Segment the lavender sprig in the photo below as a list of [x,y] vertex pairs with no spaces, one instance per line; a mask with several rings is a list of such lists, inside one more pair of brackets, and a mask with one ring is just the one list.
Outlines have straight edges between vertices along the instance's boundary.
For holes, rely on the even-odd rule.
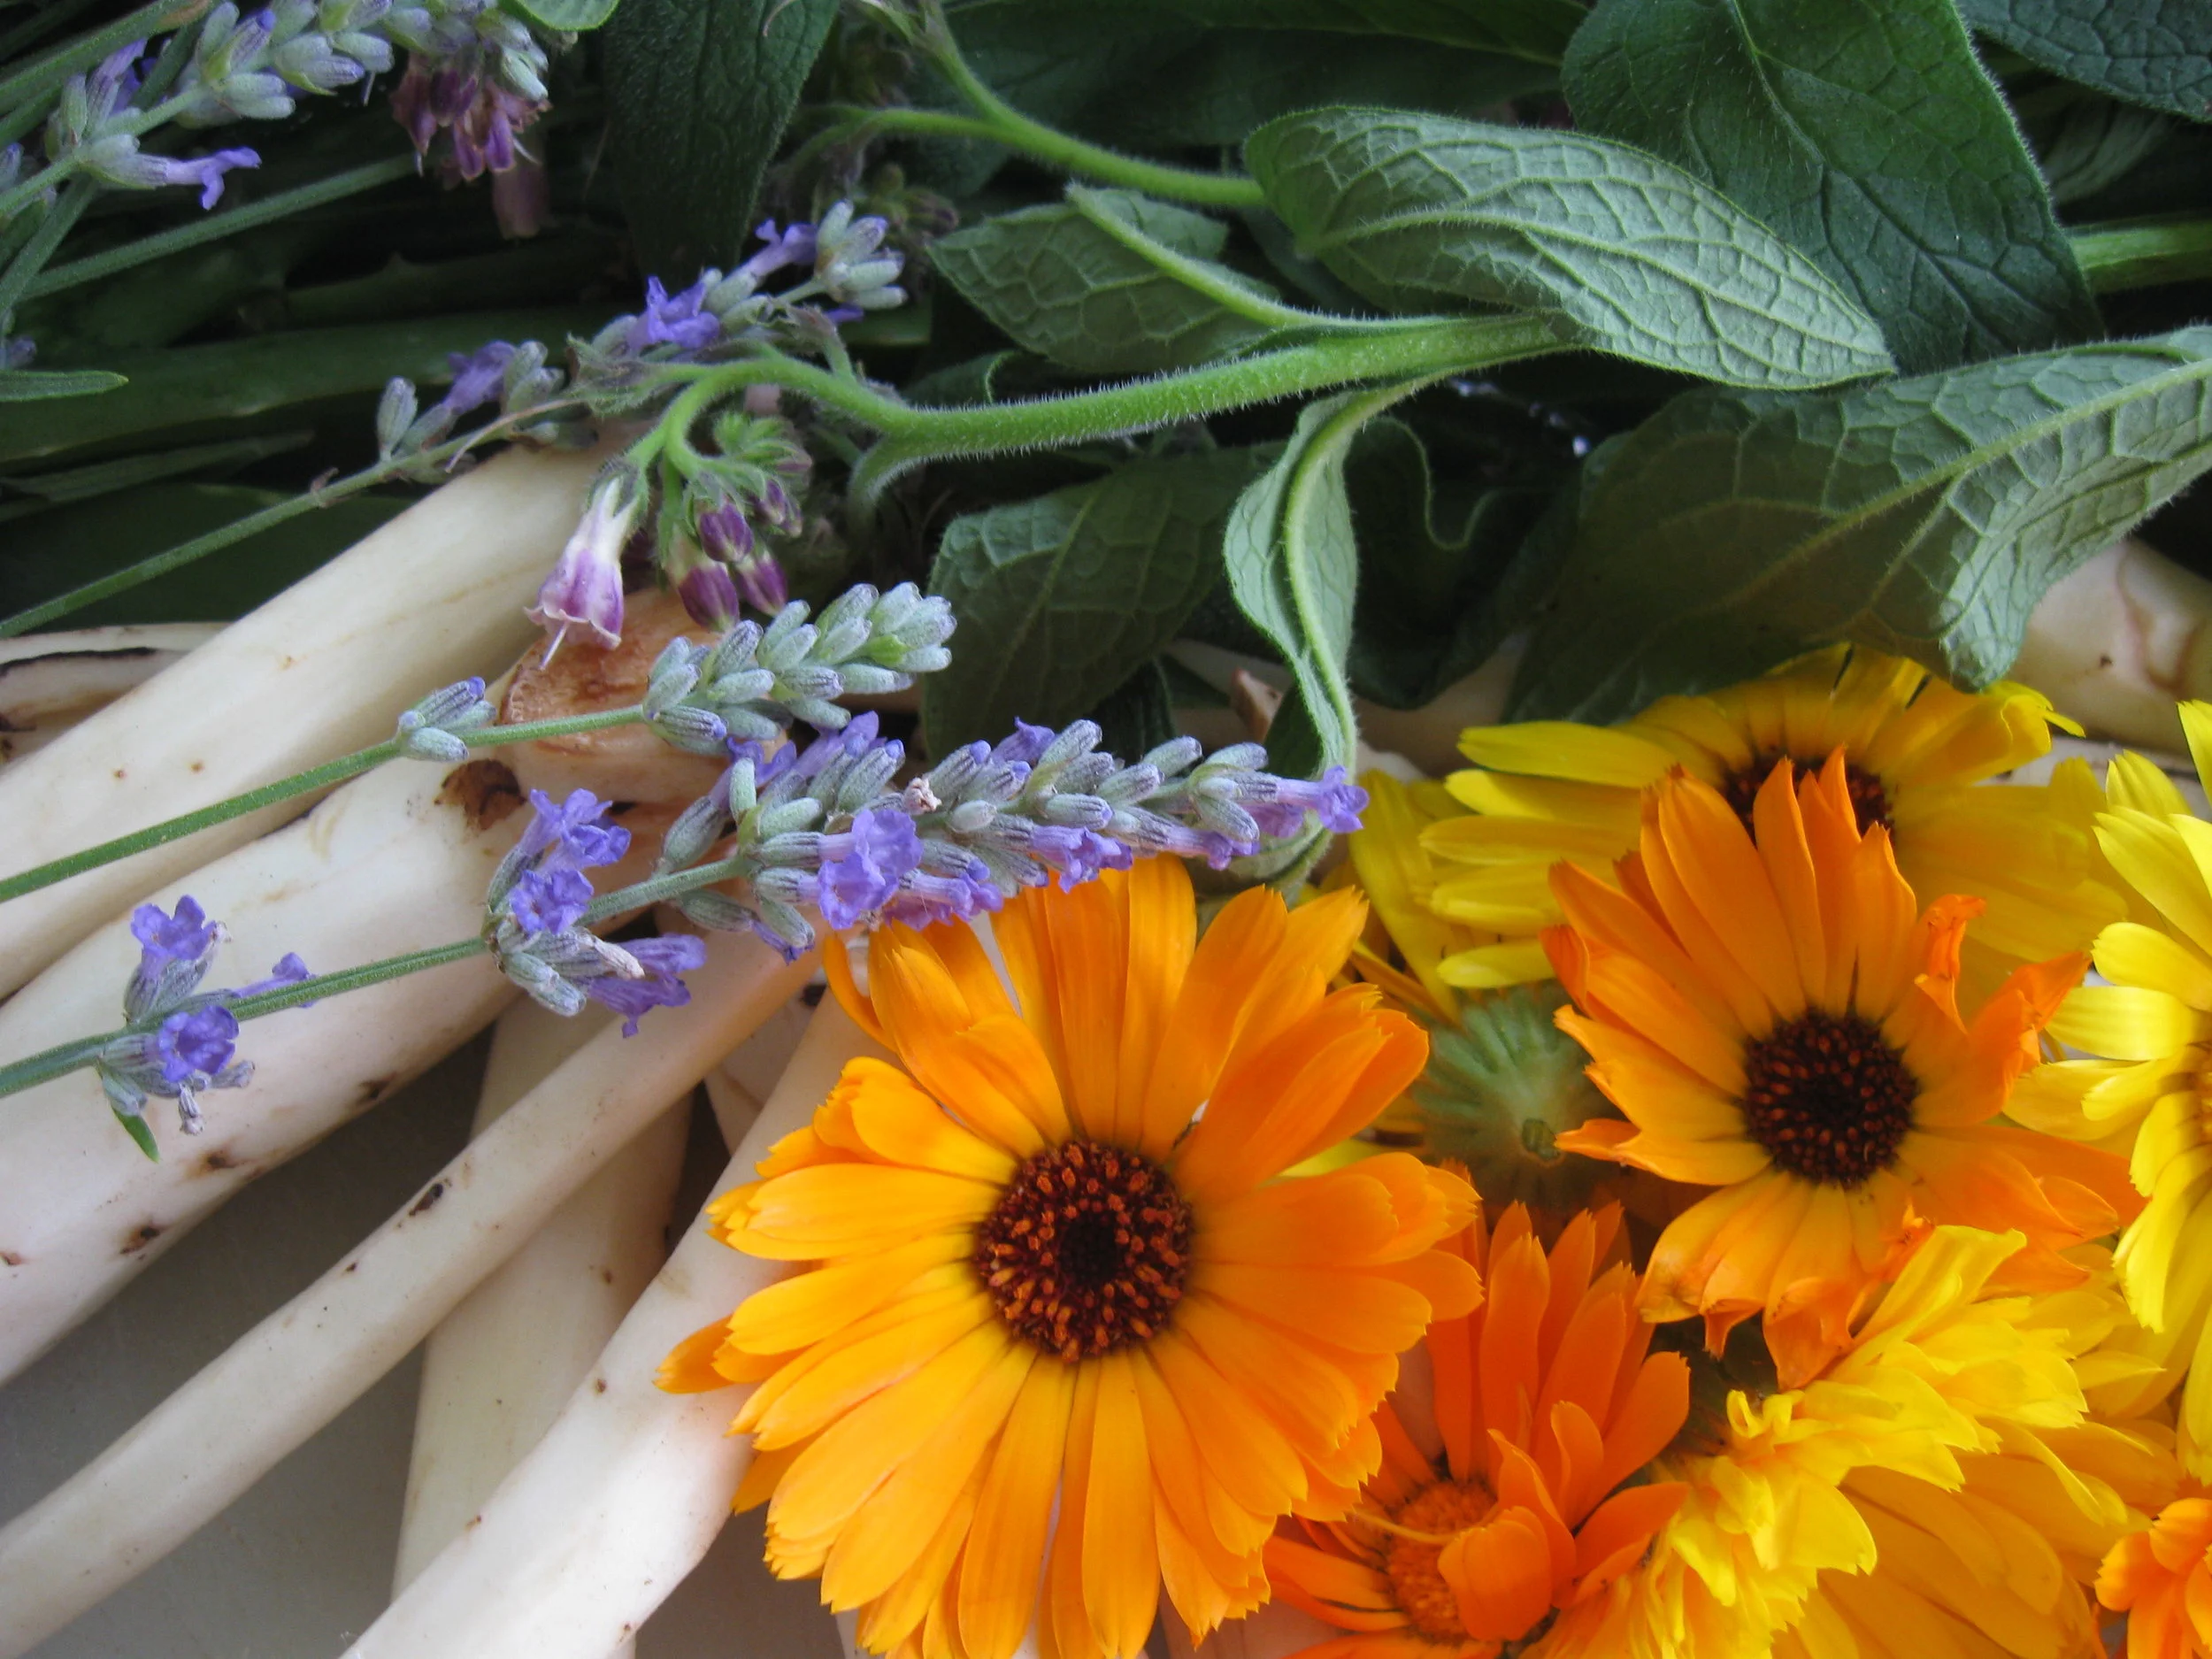
[[[1336,772],[1315,784],[1280,779],[1258,770],[1264,750],[1248,743],[1205,757],[1194,739],[1176,739],[1129,766],[1098,750],[1099,728],[1081,720],[1057,733],[1024,724],[1000,745],[971,744],[899,789],[891,786],[905,758],[902,743],[881,738],[876,716],[866,712],[803,749],[733,740],[731,766],[666,832],[654,879],[602,896],[564,872],[577,862],[553,852],[578,814],[598,807],[581,792],[561,810],[536,796],[541,816],[488,897],[487,932],[511,979],[549,1008],[572,1012],[588,997],[627,996],[638,1010],[673,1000],[681,990],[674,959],[632,962],[637,948],[608,946],[588,931],[593,920],[664,900],[703,928],[751,932],[793,960],[815,943],[814,915],[835,932],[897,921],[918,926],[999,910],[1012,894],[1056,879],[1064,890],[1148,855],[1200,856],[1220,868],[1278,835],[1302,833],[1310,813],[1329,828],[1356,827],[1365,794]],[[545,902],[531,885],[541,857],[561,863],[563,886]],[[741,882],[744,897],[720,889]]]
[[178,1102],[180,1128],[188,1134],[201,1133],[204,1123],[198,1096],[211,1089],[242,1087],[253,1075],[252,1063],[235,1058],[239,1024],[227,1004],[311,977],[298,956],[288,953],[273,969],[271,978],[246,987],[202,993],[198,991],[227,932],[188,895],[180,897],[173,915],[149,902],[133,912],[132,930],[141,947],[141,958],[124,993],[126,1027],[101,1047],[91,1064],[118,1119],[149,1156],[158,1156],[143,1113],[149,1097],[158,1095]]

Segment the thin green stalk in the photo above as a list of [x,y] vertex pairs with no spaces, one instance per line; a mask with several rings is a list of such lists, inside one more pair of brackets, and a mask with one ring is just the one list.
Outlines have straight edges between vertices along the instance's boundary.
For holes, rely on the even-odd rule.
[[0,1095],[19,1092],[84,1067],[95,1058],[106,1045],[127,1031],[114,1031],[60,1044],[0,1068]]
[[569,399],[520,411],[411,457],[397,457],[245,517],[0,620],[0,639],[40,628],[88,604],[131,588],[314,510],[399,476],[418,463],[446,461],[472,446],[502,436],[499,428],[515,422],[537,419],[571,404]]
[[196,20],[209,10],[212,0],[151,0],[104,27],[71,42],[0,79],[0,109],[12,109],[27,101],[42,97],[73,75],[89,69],[123,46]]
[[2077,257],[2095,292],[2114,292],[2212,276],[2212,218],[2146,219],[2089,227],[2073,233],[2070,239]]
[[[277,803],[349,780],[402,755],[399,741],[394,738],[226,800],[100,844],[0,880],[0,903],[93,869]],[[485,729],[465,735],[471,749],[492,749],[639,723],[644,717],[641,704],[624,708]]]
[[[484,940],[478,938],[438,946],[309,979],[228,1004],[233,1016],[242,1022],[485,953],[488,947]],[[127,1026],[66,1042],[0,1068],[0,1096],[17,1093],[82,1068],[114,1041],[153,1027],[150,1025],[139,1027]]]
[[[243,1022],[480,955],[490,949],[487,941],[479,937],[448,943],[319,976],[227,1004],[235,1018]],[[5,1072],[0,1071],[0,1094],[10,1092],[4,1086]]]
[[1167,199],[1233,210],[1264,206],[1264,196],[1256,180],[1240,174],[1210,173],[1146,161],[1079,140],[1028,118],[999,97],[960,58],[949,33],[941,29],[930,59],[975,112],[977,119],[924,111],[886,110],[870,117],[892,130],[979,139],[1002,143],[1062,170]]
[[51,0],[34,10],[29,18],[0,35],[0,62],[11,59],[42,38],[65,26],[69,21],[96,4],[97,0]]
[[26,296],[36,297],[107,278],[145,263],[227,237],[418,173],[417,159],[411,154],[366,165],[222,212],[44,272],[28,285]]
[[683,894],[744,874],[749,859],[743,854],[659,876],[599,895],[587,910],[583,920],[586,926],[604,921],[612,917],[642,909]]
[[31,281],[40,273],[99,190],[92,180],[73,180],[52,206],[47,209],[35,234],[0,274],[0,330],[5,330]]

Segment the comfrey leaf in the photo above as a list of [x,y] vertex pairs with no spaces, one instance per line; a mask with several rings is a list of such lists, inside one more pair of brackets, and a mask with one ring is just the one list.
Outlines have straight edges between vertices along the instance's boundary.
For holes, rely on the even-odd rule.
[[2101,332],[2087,286],[2004,100],[1978,62],[1950,0],[1887,0],[1880,6],[1837,5],[1831,0],[1604,0],[1577,35],[1564,65],[1564,87],[1582,128],[1638,145],[1703,178],[1809,257],[1879,321],[1905,373],[2072,342]]
[[2212,51],[2207,51],[2205,12],[2196,0],[1961,0],[1960,10],[1969,25],[2055,74],[2096,88],[2112,96],[2200,121],[2212,118]]
[[1559,319],[1583,345],[1655,365],[1739,386],[1815,387],[1883,373],[1893,366],[1878,327],[1813,263],[1703,182],[1644,152],[1570,132],[1485,125],[1403,111],[1335,108],[1284,117],[1261,128],[1246,142],[1246,162],[1304,251],[1370,300],[1397,311],[1504,303]]
[[1752,676],[1809,648],[1846,638],[1910,657],[1964,684],[1985,684],[2010,668],[2030,613],[2049,586],[2212,465],[2212,328],[2190,328],[2167,336],[2001,360],[1851,393],[1793,396],[1700,390],[1678,399],[1617,447],[1583,503],[1574,543],[1512,694],[1510,717],[1613,719],[1671,692],[1694,691]]
[[1016,342],[1071,369],[1098,373],[1144,373],[1206,362],[1251,345],[1273,330],[1314,319],[1277,301],[1258,285],[1217,262],[1228,230],[1217,220],[1129,192],[1074,188],[1065,202],[1001,215],[935,242],[931,255],[937,271]]

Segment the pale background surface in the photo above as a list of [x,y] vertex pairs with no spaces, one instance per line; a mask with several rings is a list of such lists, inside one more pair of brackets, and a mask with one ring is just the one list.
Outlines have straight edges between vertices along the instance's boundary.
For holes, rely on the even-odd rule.
[[[465,1141],[485,1049],[480,1039],[312,1150],[250,1187],[191,1233],[44,1359],[0,1393],[0,1517],[14,1516],[62,1481],[234,1340],[319,1276],[426,1181]],[[311,1659],[340,1654],[388,1600],[414,1413],[419,1358],[412,1356],[174,1554],[33,1651],[32,1659]],[[812,1584],[778,1584],[760,1562],[760,1516],[735,1518],[711,1554],[640,1634],[639,1659],[839,1659],[842,1646]],[[682,1204],[687,1220],[721,1165],[718,1142],[695,1135]]]

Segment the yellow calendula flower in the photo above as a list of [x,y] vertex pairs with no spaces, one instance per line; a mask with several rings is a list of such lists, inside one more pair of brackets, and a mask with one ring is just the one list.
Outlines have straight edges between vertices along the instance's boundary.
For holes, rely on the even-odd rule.
[[1842,1346],[1855,1314],[1926,1223],[1953,1223],[2024,1233],[2028,1263],[2055,1285],[2080,1278],[2058,1252],[2111,1230],[2133,1201],[2118,1159],[1995,1121],[2041,1027],[2084,968],[2078,956],[2016,970],[1968,1022],[1955,998],[1961,938],[1981,907],[1973,898],[1933,895],[1924,908],[1898,872],[1886,830],[1858,822],[1840,750],[1816,775],[1778,765],[1763,782],[1751,810],[1755,836],[1718,790],[1678,771],[1650,794],[1638,854],[1619,863],[1611,884],[1569,864],[1553,872],[1567,924],[1544,936],[1576,1007],[1558,1019],[1592,1055],[1591,1075],[1627,1120],[1592,1119],[1560,1144],[1712,1190],[1670,1223],[1655,1246],[1644,1287],[1649,1317],[1702,1317],[1716,1352],[1734,1324],[1757,1314],[1786,1386],[1811,1376]]
[[[2108,1269],[2100,1263],[2087,1285],[2040,1296],[2004,1294],[1999,1286],[2010,1239],[1945,1228],[1923,1249],[1943,1257],[1944,1288],[1930,1300],[1941,1329],[1914,1363],[1976,1435],[1955,1443],[1955,1474],[1944,1479],[1875,1461],[1850,1471],[1839,1490],[1863,1523],[1875,1555],[1865,1569],[1820,1572],[1796,1624],[1775,1642],[1775,1659],[1918,1659],[1939,1653],[1979,1659],[2103,1659],[2093,1594],[2106,1555],[2174,1495],[2180,1476],[2164,1424],[2099,1409],[2114,1387],[2139,1375],[2142,1363],[2124,1351],[2131,1324]],[[1924,1353],[1945,1357],[1930,1368]]]
[[1718,1421],[1654,1464],[1653,1477],[1681,1483],[1689,1494],[1640,1567],[1623,1576],[1601,1602],[1564,1614],[1543,1648],[1547,1659],[1747,1659],[1772,1653],[1779,1659],[2085,1659],[2099,1653],[2088,1593],[2102,1554],[2172,1492],[2177,1474],[2167,1440],[2156,1425],[2100,1422],[2090,1403],[2100,1380],[2131,1365],[2097,1349],[2125,1316],[2108,1273],[2073,1291],[2008,1294],[2001,1277],[2022,1237],[1945,1226],[1932,1233],[1836,1358],[1803,1388],[1782,1394],[1732,1389]]
[[859,1611],[859,1636],[871,1649],[922,1659],[1008,1659],[1033,1625],[1051,1659],[1129,1659],[1146,1643],[1161,1588],[1198,1632],[1265,1599],[1264,1542],[1294,1508],[1323,1513],[1376,1471],[1383,1451],[1371,1417],[1432,1317],[1464,1314],[1479,1300],[1479,1276],[1464,1256],[1438,1246],[1469,1221],[1474,1197],[1464,1180],[1398,1152],[1300,1179],[1281,1172],[1367,1125],[1422,1067],[1426,1041],[1370,986],[1328,991],[1365,919],[1356,895],[1329,895],[1293,911],[1264,889],[1232,901],[1198,941],[1190,880],[1179,861],[1159,857],[1065,893],[1039,888],[1010,902],[995,923],[1006,981],[964,925],[881,931],[871,946],[869,997],[841,983],[838,994],[899,1060],[852,1062],[810,1125],[778,1144],[753,1183],[713,1207],[718,1236],[744,1252],[813,1264],[690,1339],[667,1363],[664,1386],[689,1390],[761,1379],[735,1418],[757,1448],[741,1504],[766,1499],[769,1561],[782,1577],[820,1575],[828,1605]]
[[[2142,1388],[2146,1401],[2169,1392],[2187,1373],[2180,1419],[2185,1460],[2200,1479],[2212,1473],[2212,825],[2192,815],[2170,781],[2138,757],[2122,757],[2108,779],[2113,808],[2096,818],[2097,842],[2126,890],[2131,918],[2106,927],[2094,943],[2094,966],[2105,983],[2076,990],[2052,1021],[2052,1034],[2088,1056],[2042,1067],[2022,1092],[2015,1112],[2037,1127],[2124,1150],[2145,1207],[2121,1238],[2116,1258],[2129,1302],[2147,1333],[2137,1346],[2160,1370]],[[2193,703],[2182,707],[2182,720],[2201,776],[2212,775],[2212,704]]]
[[1562,858],[1601,872],[1637,844],[1642,800],[1677,767],[1711,786],[1747,824],[1759,787],[1780,760],[1815,769],[1839,750],[1861,829],[1880,825],[1893,836],[1898,868],[1916,892],[1974,895],[1986,907],[1968,949],[1969,992],[1993,986],[2008,967],[2081,949],[2119,912],[2116,897],[2096,882],[2085,835],[2036,788],[1972,787],[2048,752],[2050,727],[2066,725],[2039,693],[2005,684],[1977,695],[1958,690],[1913,662],[1840,645],[1799,659],[1761,679],[1700,696],[1670,696],[1616,727],[1542,721],[1470,729],[1461,745],[1477,769],[1452,774],[1446,786],[1471,815],[1436,822],[1422,839],[1442,869],[1430,901],[1440,918],[1501,937],[1502,944],[1471,943],[1443,961],[1437,972],[1451,984],[1484,985],[1546,974],[1526,954],[1525,941],[1561,918],[1547,873]]
[[1553,1019],[1566,996],[1555,983],[1525,983],[1551,972],[1539,940],[1522,940],[1502,952],[1503,959],[1523,958],[1508,982],[1492,989],[1459,987],[1441,975],[1441,964],[1479,946],[1499,947],[1497,940],[1439,917],[1430,905],[1438,870],[1422,839],[1425,828],[1466,814],[1437,782],[1406,784],[1379,772],[1361,779],[1370,796],[1362,828],[1348,839],[1348,859],[1338,877],[1356,882],[1371,906],[1367,934],[1353,955],[1355,970],[1424,1021],[1431,1030],[1431,1056],[1423,1075],[1377,1125],[1392,1140],[1464,1164],[1486,1202],[1500,1207],[1523,1202],[1549,1213],[1567,1212],[1587,1202],[1607,1167],[1566,1153],[1557,1138],[1613,1110],[1583,1072],[1586,1057]]

